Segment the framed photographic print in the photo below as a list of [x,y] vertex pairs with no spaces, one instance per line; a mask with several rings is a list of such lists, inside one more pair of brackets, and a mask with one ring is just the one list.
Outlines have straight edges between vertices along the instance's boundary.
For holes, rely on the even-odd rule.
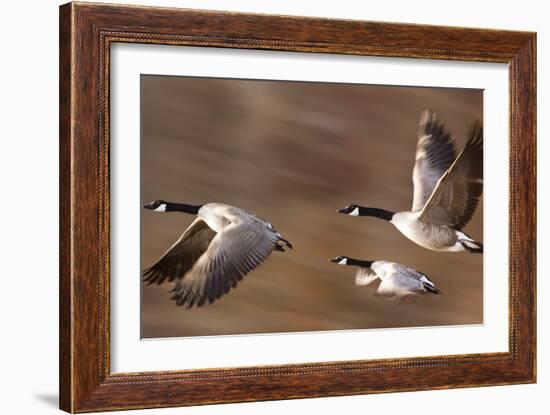
[[525,383],[536,380],[535,285],[535,150],[535,33],[98,4],[70,3],[60,7],[60,407],[68,413]]

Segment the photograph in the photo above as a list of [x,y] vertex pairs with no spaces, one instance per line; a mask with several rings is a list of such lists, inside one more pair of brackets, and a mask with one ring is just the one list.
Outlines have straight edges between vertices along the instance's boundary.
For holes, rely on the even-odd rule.
[[181,337],[407,328],[483,324],[483,90],[478,89],[176,76],[142,74],[140,78],[141,144],[141,243],[141,332],[142,339]]

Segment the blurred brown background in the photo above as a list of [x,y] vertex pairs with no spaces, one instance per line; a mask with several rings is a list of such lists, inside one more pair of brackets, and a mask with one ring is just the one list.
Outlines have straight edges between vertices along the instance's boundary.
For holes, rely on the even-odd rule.
[[[353,329],[483,323],[482,256],[463,253],[441,253],[426,250],[409,241],[388,223],[374,218],[349,217],[336,213],[336,209],[353,202],[395,211],[410,209],[412,201],[412,172],[420,111],[428,107],[438,111],[452,135],[458,152],[464,145],[470,123],[475,119],[482,119],[482,90],[403,87],[176,77],[143,75],[141,80],[142,136],[141,164],[142,202],[158,199],[195,204],[222,202],[238,206],[270,221],[296,248],[292,251],[272,254],[265,263],[244,278],[237,288],[211,305],[186,310],[169,299],[171,284],[142,287],[142,338],[160,337]],[[384,259],[406,264],[426,273],[444,293],[440,296],[423,296],[410,303],[384,300],[373,295],[377,285],[357,288],[354,284],[355,268],[329,264],[328,259],[338,255],[367,259]],[[176,213],[159,214],[141,211],[141,268],[149,266],[164,253],[195,217]],[[477,240],[483,240],[481,204],[465,231]]]

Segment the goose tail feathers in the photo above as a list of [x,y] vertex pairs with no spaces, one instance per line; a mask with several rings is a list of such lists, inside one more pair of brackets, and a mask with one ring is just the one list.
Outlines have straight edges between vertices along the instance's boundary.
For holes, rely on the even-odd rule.
[[461,240],[460,242],[464,249],[470,253],[483,253],[483,244],[479,242],[471,240]]
[[436,287],[429,284],[424,284],[423,286],[426,291],[435,294],[441,294],[441,290],[437,289]]

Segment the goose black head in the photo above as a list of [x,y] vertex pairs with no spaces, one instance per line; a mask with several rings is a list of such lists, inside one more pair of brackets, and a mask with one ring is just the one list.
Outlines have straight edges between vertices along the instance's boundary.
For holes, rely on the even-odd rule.
[[339,265],[348,265],[350,258],[349,258],[345,256],[336,256],[338,257],[331,258],[330,261]]
[[352,216],[359,216],[360,210],[360,206],[359,206],[355,204],[351,204],[343,208],[337,210],[338,213],[346,214]]
[[203,205],[190,205],[181,203],[177,203],[169,202],[161,200],[156,200],[144,205],[143,208],[151,210],[155,212],[181,212],[196,215],[202,206]]
[[157,212],[166,212],[168,203],[162,200],[156,200],[154,201],[143,205],[143,208]]
[[384,209],[375,208],[360,206],[356,204],[352,204],[340,209],[338,209],[337,212],[345,214],[352,216],[370,216],[379,218],[387,221],[391,221],[395,213]]
[[346,257],[348,256],[338,256],[328,260],[331,262],[335,263],[339,265],[349,265],[361,267],[366,268],[370,268],[374,261],[366,260],[362,260]]

